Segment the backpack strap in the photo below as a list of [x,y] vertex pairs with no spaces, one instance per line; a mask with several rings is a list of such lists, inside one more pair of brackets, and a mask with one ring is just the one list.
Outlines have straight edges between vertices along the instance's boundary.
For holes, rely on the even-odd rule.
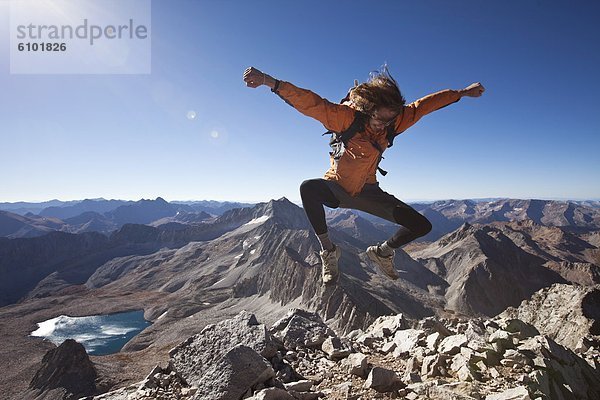
[[383,175],[381,176],[386,176],[388,172],[379,167],[379,163],[384,159],[383,155],[383,151],[378,143],[373,141],[373,142],[370,143],[378,150],[379,154],[379,158],[377,164],[377,170]]
[[[348,143],[359,131],[364,130],[367,121],[369,116],[359,111],[355,111],[355,116],[353,121],[347,129],[339,133],[331,131],[327,131],[322,135],[331,134],[332,136],[330,142],[333,152],[329,153],[336,159],[340,157],[343,152],[343,149]],[[386,129],[386,137],[388,141],[388,147],[393,146],[394,137],[396,136],[395,127],[391,125]],[[384,157],[382,156],[383,150],[379,144],[375,142],[371,142],[371,143],[379,153],[379,156],[378,165]],[[384,177],[388,172],[378,166],[377,169]]]
[[393,146],[394,139],[397,134],[395,131],[395,126],[393,125],[389,125],[387,128],[387,133],[386,137],[388,141],[388,148]]
[[344,131],[338,134],[337,135],[339,140],[346,146],[348,143],[359,131],[364,130],[366,122],[368,118],[367,115],[359,111],[355,111],[354,119],[351,125]]

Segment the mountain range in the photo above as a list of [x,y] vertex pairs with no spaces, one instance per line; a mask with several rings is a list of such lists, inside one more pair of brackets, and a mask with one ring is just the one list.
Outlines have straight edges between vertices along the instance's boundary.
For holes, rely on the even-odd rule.
[[[167,202],[160,197],[154,200],[126,201],[97,199],[55,204],[41,209],[36,214],[30,211],[20,214],[15,212],[40,208],[44,203],[0,203],[0,237],[19,238],[42,236],[52,231],[60,231],[72,233],[95,232],[109,234],[127,223],[149,224],[155,226],[170,223],[192,224],[201,222],[230,210],[238,208],[251,207],[253,204],[208,201],[190,202]],[[411,204],[415,209],[427,217],[433,223],[433,230],[420,241],[433,241],[456,229],[466,222],[471,224],[530,220],[540,225],[567,227],[572,229],[597,227],[600,223],[600,201],[565,201],[498,199],[493,201],[453,200]],[[378,233],[368,232],[361,228],[353,234],[372,235],[380,240],[386,239],[395,229],[395,225],[364,213],[345,210],[333,210],[328,214],[333,224],[348,224],[347,218],[360,218],[350,223],[350,227],[360,225],[362,220],[369,220],[377,229]]]
[[27,336],[38,322],[64,314],[78,316],[142,309],[153,325],[134,338],[118,353],[91,359],[107,367],[99,372],[105,387],[117,387],[140,380],[152,366],[168,361],[168,350],[211,323],[233,316],[243,309],[254,313],[267,323],[273,323],[292,306],[317,311],[332,328],[341,333],[366,328],[380,316],[402,313],[407,319],[420,320],[429,316],[489,318],[518,305],[540,290],[558,284],[594,286],[600,284],[600,211],[592,205],[534,200],[496,200],[492,202],[450,201],[414,205],[439,228],[432,238],[397,251],[395,263],[402,279],[391,281],[379,274],[364,252],[367,246],[387,238],[394,228],[389,223],[346,210],[334,210],[328,214],[331,239],[342,248],[340,281],[330,287],[321,285],[319,247],[302,209],[284,198],[247,207],[230,209],[219,215],[204,215],[186,205],[171,204],[159,199],[122,205],[101,215],[118,227],[112,231],[73,233],[57,231],[33,238],[0,238],[0,333],[7,343],[0,351],[4,372],[0,384],[8,389],[9,399],[28,385],[42,356],[55,345]]

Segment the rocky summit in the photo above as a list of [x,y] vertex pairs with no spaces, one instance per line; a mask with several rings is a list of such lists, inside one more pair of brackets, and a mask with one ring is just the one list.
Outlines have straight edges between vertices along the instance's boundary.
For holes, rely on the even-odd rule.
[[143,381],[125,388],[94,397],[93,400],[176,399],[234,400],[247,399],[394,399],[484,399],[488,400],[533,399],[600,399],[600,372],[597,365],[542,334],[533,326],[521,320],[504,317],[489,319],[443,319],[431,317],[420,320],[408,320],[399,314],[379,318],[365,330],[357,330],[339,337],[314,313],[295,308],[269,329],[257,321],[254,315],[243,312],[233,318],[207,327],[199,334],[189,338],[170,352],[170,361],[165,368],[155,367]]

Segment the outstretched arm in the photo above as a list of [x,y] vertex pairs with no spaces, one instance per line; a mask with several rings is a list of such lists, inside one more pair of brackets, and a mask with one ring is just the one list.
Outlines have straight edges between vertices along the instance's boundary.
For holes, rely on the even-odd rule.
[[349,127],[354,119],[355,112],[348,106],[330,102],[309,90],[300,88],[288,82],[277,80],[269,75],[253,67],[245,69],[243,79],[247,86],[252,88],[256,88],[263,85],[267,86],[289,104],[303,114],[313,118],[319,121],[324,125],[326,129],[336,132],[341,132]]
[[438,110],[458,101],[463,97],[479,97],[484,93],[485,89],[481,83],[477,82],[472,84],[465,88],[460,90],[445,90],[428,95],[404,107],[403,115],[398,120],[396,124],[396,131],[400,133],[415,123],[424,116],[434,111]]

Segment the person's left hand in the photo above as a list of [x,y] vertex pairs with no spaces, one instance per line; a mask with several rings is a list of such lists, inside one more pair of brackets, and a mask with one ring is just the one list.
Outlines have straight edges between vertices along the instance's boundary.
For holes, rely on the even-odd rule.
[[485,89],[481,83],[477,82],[476,82],[461,90],[461,92],[463,96],[474,97],[479,97],[484,93]]
[[247,86],[251,88],[255,88],[260,86],[266,83],[266,79],[267,75],[258,69],[253,67],[250,67],[245,70],[243,75],[243,79]]

